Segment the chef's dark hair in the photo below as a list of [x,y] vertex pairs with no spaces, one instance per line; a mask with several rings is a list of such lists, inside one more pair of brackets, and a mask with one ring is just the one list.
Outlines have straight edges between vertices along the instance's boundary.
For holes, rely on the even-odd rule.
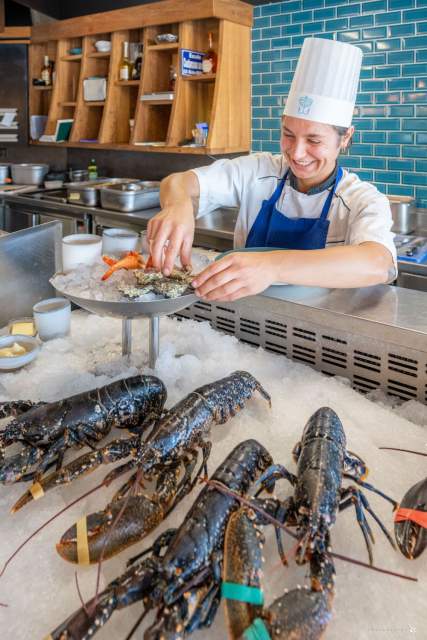
[[[344,127],[340,126],[332,125],[332,127],[337,133],[340,139],[347,133],[349,127]],[[351,137],[345,149],[345,150],[349,150],[350,147],[352,143],[352,137]]]

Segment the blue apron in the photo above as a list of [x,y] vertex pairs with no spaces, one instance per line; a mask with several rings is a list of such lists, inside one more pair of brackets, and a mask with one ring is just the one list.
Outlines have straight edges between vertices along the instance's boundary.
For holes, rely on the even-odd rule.
[[308,250],[321,249],[325,247],[329,225],[327,218],[333,197],[337,186],[343,174],[341,167],[339,167],[333,187],[328,195],[319,218],[289,218],[276,209],[275,203],[279,200],[289,172],[288,170],[269,200],[264,200],[247,238],[245,247],[272,247],[280,249],[287,249]]

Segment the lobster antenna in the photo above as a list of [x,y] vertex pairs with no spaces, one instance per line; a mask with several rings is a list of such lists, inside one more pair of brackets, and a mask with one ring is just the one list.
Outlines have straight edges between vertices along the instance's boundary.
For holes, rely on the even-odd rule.
[[89,490],[64,507],[45,522],[38,528],[27,538],[23,541],[6,561],[0,573],[0,578],[2,577],[7,567],[24,546],[41,531],[53,521],[63,513],[83,499],[87,497],[98,490],[104,486],[104,481],[93,488]]
[[[212,486],[216,488],[223,493],[233,497],[242,504],[260,513],[276,527],[282,529],[292,537],[298,540],[298,536],[289,530],[290,529],[263,509],[246,498],[225,486],[223,483],[215,480],[210,480],[203,476],[200,481]],[[398,573],[372,565],[366,563],[337,553],[331,552],[330,555],[335,558],[386,574],[412,581],[417,582],[418,578]]]
[[90,613],[83,599],[80,588],[79,584],[78,579],[77,571],[75,571],[75,579],[76,587],[78,595],[79,598],[83,608],[87,616],[90,617]]
[[390,447],[379,447],[379,449],[384,450],[390,450],[404,452],[411,453],[417,455],[423,456],[427,456],[427,453],[420,452],[411,450],[398,448]]
[[92,615],[95,610],[98,603],[99,590],[100,584],[101,568],[104,557],[105,551],[110,538],[114,530],[117,526],[127,506],[131,496],[134,491],[135,491],[140,479],[140,470],[138,470],[135,478],[134,482],[130,488],[128,494],[125,499],[124,503],[112,524],[110,529],[107,535],[101,551],[100,557],[98,562],[96,584],[93,606],[91,609],[90,614]]

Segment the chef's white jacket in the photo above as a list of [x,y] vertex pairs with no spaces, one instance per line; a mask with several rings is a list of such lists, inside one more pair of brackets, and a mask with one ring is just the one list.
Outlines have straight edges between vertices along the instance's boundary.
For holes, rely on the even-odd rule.
[[[200,167],[192,170],[197,176],[200,188],[199,208],[197,214],[198,218],[221,207],[239,207],[239,212],[234,234],[234,248],[245,247],[246,239],[261,207],[262,201],[270,198],[288,168],[283,156],[266,153],[255,153],[233,159],[220,159],[206,167]],[[391,231],[392,221],[389,200],[374,185],[363,181],[354,173],[343,169],[343,175],[337,187],[329,212],[328,218],[330,222],[327,238],[327,247],[339,245],[358,245],[364,242],[371,241],[384,245],[392,255],[397,275],[396,249],[393,241],[394,235]],[[288,178],[276,206],[277,210],[291,218],[318,218],[331,187],[314,194],[306,194],[297,191],[290,186]]]

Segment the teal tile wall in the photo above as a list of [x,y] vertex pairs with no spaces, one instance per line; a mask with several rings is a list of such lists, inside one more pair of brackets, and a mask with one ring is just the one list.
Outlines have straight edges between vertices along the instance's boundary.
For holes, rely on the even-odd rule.
[[341,157],[341,164],[357,173],[361,178],[372,181],[383,193],[415,196],[418,206],[427,207],[427,0],[373,0],[362,2],[354,0],[289,0],[257,6],[254,10],[254,28],[252,34],[252,151],[280,152],[279,141],[280,118],[304,38],[312,36],[339,40],[358,45],[364,53],[354,120],[356,131],[354,142],[349,154]]

